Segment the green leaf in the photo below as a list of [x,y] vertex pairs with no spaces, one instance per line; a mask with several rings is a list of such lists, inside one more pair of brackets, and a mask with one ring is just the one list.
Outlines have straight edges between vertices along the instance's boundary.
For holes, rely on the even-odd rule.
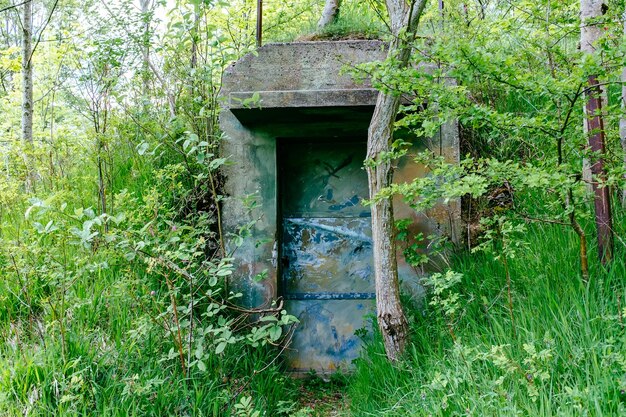
[[146,152],[149,146],[149,145],[147,142],[143,142],[137,146],[137,151],[139,155],[144,155]]
[[217,271],[216,275],[220,277],[223,277],[231,275],[233,271],[230,269],[221,269]]
[[204,349],[202,345],[200,345],[196,348],[195,353],[195,355],[198,360],[202,359],[202,358],[204,354]]
[[275,342],[276,341],[281,337],[282,333],[282,328],[279,326],[274,326],[269,329],[269,335],[271,340]]
[[227,344],[226,342],[221,342],[217,345],[215,353],[217,354],[221,354],[225,349]]

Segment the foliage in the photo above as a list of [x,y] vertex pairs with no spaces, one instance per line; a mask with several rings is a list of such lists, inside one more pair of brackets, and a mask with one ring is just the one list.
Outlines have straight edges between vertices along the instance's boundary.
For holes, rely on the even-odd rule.
[[341,2],[340,12],[335,21],[316,32],[303,35],[300,39],[305,40],[334,40],[357,39],[383,39],[386,35],[386,10],[382,2],[375,0],[369,0],[365,2],[366,6],[361,1],[347,0]]
[[[598,158],[586,150],[582,96],[588,74],[598,74],[608,86],[618,82],[624,62],[621,14],[625,5],[614,3],[598,25],[603,25],[604,35],[594,56],[582,56],[576,47],[579,31],[578,2],[515,2],[507,5],[495,2],[446,2],[443,17],[433,8],[416,42],[415,66],[398,72],[392,62],[362,65],[359,76],[370,75],[378,89],[412,98],[398,124],[399,131],[409,131],[424,140],[429,150],[412,157],[430,170],[428,176],[402,184],[394,184],[374,197],[380,199],[399,195],[419,212],[445,201],[460,200],[478,202],[480,238],[469,253],[454,254],[449,269],[424,278],[428,302],[423,311],[413,311],[413,343],[403,363],[393,368],[381,360],[381,342],[371,345],[359,365],[351,388],[354,415],[623,415],[623,362],[614,353],[624,351],[622,304],[624,293],[624,216],[620,211],[615,227],[620,252],[610,269],[601,268],[595,257],[587,265],[585,236],[592,234],[590,199],[581,177],[582,158]],[[605,109],[609,173],[603,186],[623,188],[624,169],[616,121],[623,116],[616,90],[608,89],[608,105]],[[466,155],[457,165],[427,140],[436,136],[441,125],[457,119],[471,138],[465,144]],[[399,139],[387,159],[408,154],[408,145]],[[406,258],[417,267],[425,264],[421,257]]]
[[[178,0],[174,2],[149,1],[145,11],[126,1],[96,2],[36,2],[34,144],[19,142],[21,86],[20,30],[15,9],[2,15],[0,40],[0,414],[9,416],[318,415],[295,382],[283,374],[277,348],[296,320],[277,304],[263,313],[242,309],[228,286],[238,252],[226,253],[220,222],[222,167],[230,161],[219,155],[221,135],[217,127],[221,74],[229,63],[254,50],[255,0]],[[595,55],[583,57],[578,48],[578,1],[465,2],[448,0],[443,18],[432,1],[413,44],[417,52],[410,67],[399,72],[387,61],[349,70],[358,78],[371,77],[374,87],[407,97],[398,130],[424,139],[436,135],[441,124],[459,120],[464,134],[462,163],[451,164],[434,149],[411,157],[430,169],[430,176],[390,187],[375,198],[402,195],[418,212],[453,198],[478,204],[481,219],[471,218],[480,233],[471,253],[441,251],[443,270],[424,278],[426,303],[410,310],[413,341],[405,358],[395,367],[382,358],[380,340],[368,346],[353,375],[331,389],[348,391],[353,415],[623,415],[626,387],[624,254],[625,218],[619,211],[615,226],[618,244],[615,264],[605,270],[591,256],[588,283],[580,281],[579,255],[582,238],[594,235],[589,198],[580,170],[582,158],[596,158],[584,146],[582,99],[587,75],[595,72],[607,87],[608,106],[604,108],[609,149],[607,187],[623,187],[622,151],[618,147],[618,119],[622,117],[619,76],[625,61],[621,1],[609,1],[607,13],[595,23],[604,30]],[[344,0],[339,19],[322,34],[313,34],[323,1],[305,0],[294,2],[265,2],[264,41],[387,37],[383,1]],[[434,237],[409,237],[407,223],[397,227],[409,262],[422,274],[430,265],[422,247]],[[307,395],[333,399],[325,382],[313,378]],[[409,153],[406,143],[399,139],[387,160]]]
[[[229,161],[217,156],[221,135],[217,128],[219,79],[225,66],[251,48],[250,37],[243,41],[225,34],[229,16],[222,13],[227,5],[219,2],[182,2],[168,5],[168,26],[159,21],[156,10],[166,6],[154,2],[146,14],[139,12],[128,2],[114,2],[103,5],[74,3],[56,12],[45,35],[59,40],[41,45],[33,57],[36,76],[35,96],[40,97],[35,120],[35,140],[32,146],[18,142],[20,73],[18,40],[7,35],[8,48],[2,50],[0,72],[4,89],[0,94],[2,180],[0,184],[0,340],[0,414],[5,415],[206,415],[264,415],[280,408],[278,403],[292,399],[291,382],[281,375],[277,348],[296,320],[277,305],[261,314],[259,322],[250,322],[249,315],[258,313],[237,306],[240,295],[229,291],[228,281],[233,271],[233,255],[225,253],[219,220],[221,196],[221,167]],[[25,189],[24,183],[30,172],[35,172],[32,189]],[[43,16],[51,11],[42,5],[35,11]]]
[[[509,265],[514,285],[515,311],[518,333],[513,337],[503,281],[504,265],[485,254],[462,254],[451,258],[451,267],[463,274],[451,271],[431,277],[433,291],[424,310],[414,310],[411,316],[412,346],[401,364],[392,368],[382,357],[382,342],[372,342],[363,358],[358,360],[356,373],[349,387],[353,414],[389,416],[422,415],[442,416],[457,415],[620,415],[624,413],[624,357],[626,335],[624,331],[624,299],[626,292],[623,277],[626,270],[624,247],[620,247],[616,263],[609,272],[599,268],[592,271],[593,281],[586,285],[579,280],[577,268],[577,238],[574,232],[561,230],[558,225],[530,224],[525,234],[529,248],[519,252]],[[618,219],[619,233],[625,233],[626,223],[623,215]],[[449,320],[448,305],[454,305],[454,321]],[[454,336],[450,332],[450,323],[454,329]]]

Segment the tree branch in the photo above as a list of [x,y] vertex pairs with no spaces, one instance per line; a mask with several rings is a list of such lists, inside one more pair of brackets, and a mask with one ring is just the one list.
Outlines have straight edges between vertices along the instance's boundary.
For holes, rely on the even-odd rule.
[[33,0],[27,0],[15,5],[8,6],[2,9],[0,9],[0,13],[14,9],[19,7]]
[[[32,50],[28,60],[26,64],[30,66],[31,61],[36,49],[41,41],[41,38],[43,33],[50,22],[53,14],[58,4],[59,0],[55,0],[55,2],[45,23],[38,36],[38,38]],[[33,0],[28,0],[31,1]]]

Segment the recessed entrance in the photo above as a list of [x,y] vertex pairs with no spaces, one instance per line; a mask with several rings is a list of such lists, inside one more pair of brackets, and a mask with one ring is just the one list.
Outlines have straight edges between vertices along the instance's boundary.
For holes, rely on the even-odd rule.
[[[220,125],[225,134],[221,153],[235,163],[224,166],[226,197],[223,201],[223,229],[229,238],[226,243],[229,252],[236,253],[231,290],[242,295],[240,303],[247,308],[268,309],[279,297],[285,297],[287,311],[301,318],[291,345],[284,353],[291,369],[300,373],[313,369],[322,372],[344,369],[358,356],[360,340],[353,333],[368,324],[367,315],[374,313],[373,269],[369,209],[359,203],[368,196],[366,173],[361,167],[366,151],[365,140],[378,95],[367,80],[357,83],[342,68],[348,65],[384,60],[387,55],[382,41],[323,41],[266,45],[236,62],[225,71],[221,91],[224,107],[220,115]],[[426,213],[418,213],[397,198],[394,204],[394,217],[412,219],[411,234],[426,236],[447,233],[455,240],[459,235],[459,203],[453,200]],[[415,143],[411,153],[429,149],[452,163],[459,159],[457,122],[449,121],[433,138],[405,139]],[[397,271],[407,293],[420,301],[422,292],[416,271],[404,261],[400,250]],[[407,155],[397,161],[394,178],[398,182],[409,181],[429,171]],[[249,236],[242,241],[239,237],[242,230]]]
[[314,371],[325,373],[348,368],[352,360],[358,357],[361,341],[354,331],[367,326],[367,315],[375,311],[370,209],[360,203],[369,196],[366,171],[362,168],[366,149],[365,142],[346,139],[324,140],[284,139],[279,141],[280,221],[280,291],[286,302],[286,310],[299,318],[300,323],[296,328],[286,359],[289,367],[296,372]]

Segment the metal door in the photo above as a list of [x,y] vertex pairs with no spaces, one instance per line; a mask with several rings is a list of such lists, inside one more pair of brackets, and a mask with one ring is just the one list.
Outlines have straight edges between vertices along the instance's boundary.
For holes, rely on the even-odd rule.
[[281,292],[286,301],[286,309],[300,320],[286,355],[288,365],[293,371],[304,372],[311,370],[324,373],[347,368],[358,355],[361,341],[354,331],[368,326],[366,315],[375,312],[370,210],[360,202],[368,196],[367,174],[362,167],[365,156],[366,146],[364,142],[292,141],[280,141],[280,164],[282,236],[281,243]]

